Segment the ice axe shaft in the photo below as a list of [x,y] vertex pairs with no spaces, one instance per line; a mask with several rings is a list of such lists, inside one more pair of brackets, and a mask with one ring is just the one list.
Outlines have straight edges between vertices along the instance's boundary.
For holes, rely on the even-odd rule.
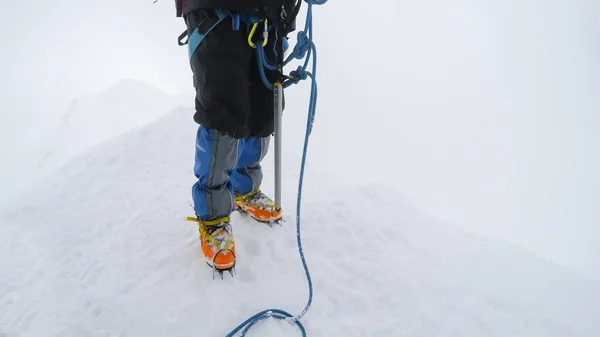
[[281,169],[282,171],[282,122],[283,100],[283,87],[281,82],[276,82],[274,85],[274,108],[275,113],[274,120],[274,137],[275,147],[274,152],[275,192],[275,207],[277,210],[281,209],[281,200],[282,182],[281,178],[282,174]]
[[283,73],[284,59],[284,39],[280,38],[276,42],[277,64],[278,78],[273,87],[274,95],[274,133],[275,151],[274,155],[275,189],[275,209],[279,211],[281,209],[282,189],[282,125],[283,103],[283,85],[285,77]]

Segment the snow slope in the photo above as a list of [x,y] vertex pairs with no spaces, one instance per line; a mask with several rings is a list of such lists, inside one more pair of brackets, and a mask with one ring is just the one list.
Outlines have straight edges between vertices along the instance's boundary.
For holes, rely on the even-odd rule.
[[[127,132],[74,159],[0,214],[0,336],[6,337],[223,336],[248,317],[267,308],[280,308],[297,315],[307,300],[307,287],[296,246],[294,221],[297,176],[298,140],[286,141],[284,169],[284,209],[288,222],[273,229],[235,214],[233,218],[239,253],[237,277],[213,280],[211,270],[204,264],[194,224],[183,220],[193,212],[190,206],[195,128],[189,109],[177,109],[152,124]],[[593,337],[600,331],[600,284],[512,246],[461,232],[423,213],[388,187],[352,185],[311,170],[309,159],[306,175],[302,216],[304,249],[314,282],[315,300],[304,321],[309,336],[454,336]],[[266,321],[253,328],[248,336],[300,336],[295,326],[279,321]],[[265,160],[265,191],[272,191],[272,152]]]
[[142,126],[164,115],[168,111],[176,107],[182,102],[181,97],[169,95],[146,83],[130,79],[124,79],[103,91],[95,95],[74,100],[69,108],[53,131],[49,133],[44,142],[45,147],[42,151],[37,167],[51,168],[61,164],[68,159],[85,149],[136,127]]
[[12,155],[5,155],[0,182],[5,187],[0,196],[0,203],[12,197],[34,181],[58,168],[68,160],[95,145],[135,128],[148,124],[178,106],[193,104],[193,89],[190,93],[183,95],[170,95],[149,84],[136,80],[124,79],[96,94],[79,98],[73,101],[63,116],[53,125],[49,125],[45,134],[32,135],[33,143],[33,148],[21,148]]

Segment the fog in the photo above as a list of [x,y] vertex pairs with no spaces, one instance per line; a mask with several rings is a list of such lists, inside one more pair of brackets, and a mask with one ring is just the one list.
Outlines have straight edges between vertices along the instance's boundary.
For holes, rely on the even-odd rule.
[[[600,177],[600,137],[596,131],[600,123],[600,4],[596,1],[474,1],[368,2],[330,0],[326,5],[314,8],[315,42],[318,48],[319,103],[309,165],[332,172],[349,184],[388,183],[427,212],[475,233],[510,241],[548,259],[600,280]],[[170,94],[193,90],[186,49],[176,45],[176,37],[185,29],[182,20],[174,17],[173,0],[83,2],[71,0],[52,2],[34,0],[26,2],[1,2],[0,7],[0,36],[3,46],[0,55],[0,93],[2,100],[0,131],[1,182],[7,195],[19,179],[19,165],[36,149],[41,138],[63,114],[73,99],[99,91],[126,77],[147,82]],[[300,89],[291,89],[289,104],[295,113],[305,113],[308,82]],[[376,226],[379,219],[374,213],[374,223],[364,227]],[[303,15],[298,27],[303,27]]]

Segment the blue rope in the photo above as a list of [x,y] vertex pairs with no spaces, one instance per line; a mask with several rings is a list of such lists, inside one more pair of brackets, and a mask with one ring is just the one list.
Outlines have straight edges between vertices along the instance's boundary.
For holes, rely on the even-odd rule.
[[[288,80],[282,84],[284,88],[288,87],[304,79],[311,78],[311,90],[305,137],[299,178],[297,202],[296,231],[298,248],[308,284],[309,294],[308,300],[306,306],[297,317],[281,309],[270,309],[262,311],[249,318],[229,333],[226,337],[232,337],[242,329],[241,337],[244,337],[251,327],[260,321],[271,317],[278,319],[292,321],[297,325],[301,332],[303,337],[306,337],[306,331],[300,320],[308,311],[311,305],[313,297],[313,287],[311,278],[302,247],[300,217],[302,191],[304,172],[307,154],[309,137],[312,131],[316,110],[317,96],[316,73],[316,48],[312,40],[312,5],[324,5],[328,0],[304,0],[308,5],[305,29],[308,33],[302,31],[298,33],[298,40],[293,52],[284,63],[284,65],[288,64],[293,58],[301,59],[307,54],[306,59],[303,66],[300,66],[289,74],[297,80]],[[262,44],[258,42],[257,47],[259,71],[264,84],[268,88],[272,90],[274,86],[266,78],[263,67],[267,65]],[[306,71],[311,54],[315,54],[311,72]]]

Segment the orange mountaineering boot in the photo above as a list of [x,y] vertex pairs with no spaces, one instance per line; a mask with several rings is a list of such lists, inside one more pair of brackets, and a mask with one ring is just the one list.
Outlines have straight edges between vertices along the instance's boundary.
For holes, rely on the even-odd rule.
[[234,199],[234,205],[237,210],[248,214],[257,221],[267,223],[272,223],[280,221],[282,218],[282,214],[281,209],[275,209],[274,201],[267,196],[259,188],[245,195],[236,196]]
[[235,241],[229,217],[222,218],[208,221],[194,218],[188,218],[188,220],[198,222],[198,225],[202,250],[206,261],[209,266],[213,268],[213,279],[214,277],[214,272],[218,272],[223,279],[223,272],[227,271],[233,276],[236,261],[235,246]]

